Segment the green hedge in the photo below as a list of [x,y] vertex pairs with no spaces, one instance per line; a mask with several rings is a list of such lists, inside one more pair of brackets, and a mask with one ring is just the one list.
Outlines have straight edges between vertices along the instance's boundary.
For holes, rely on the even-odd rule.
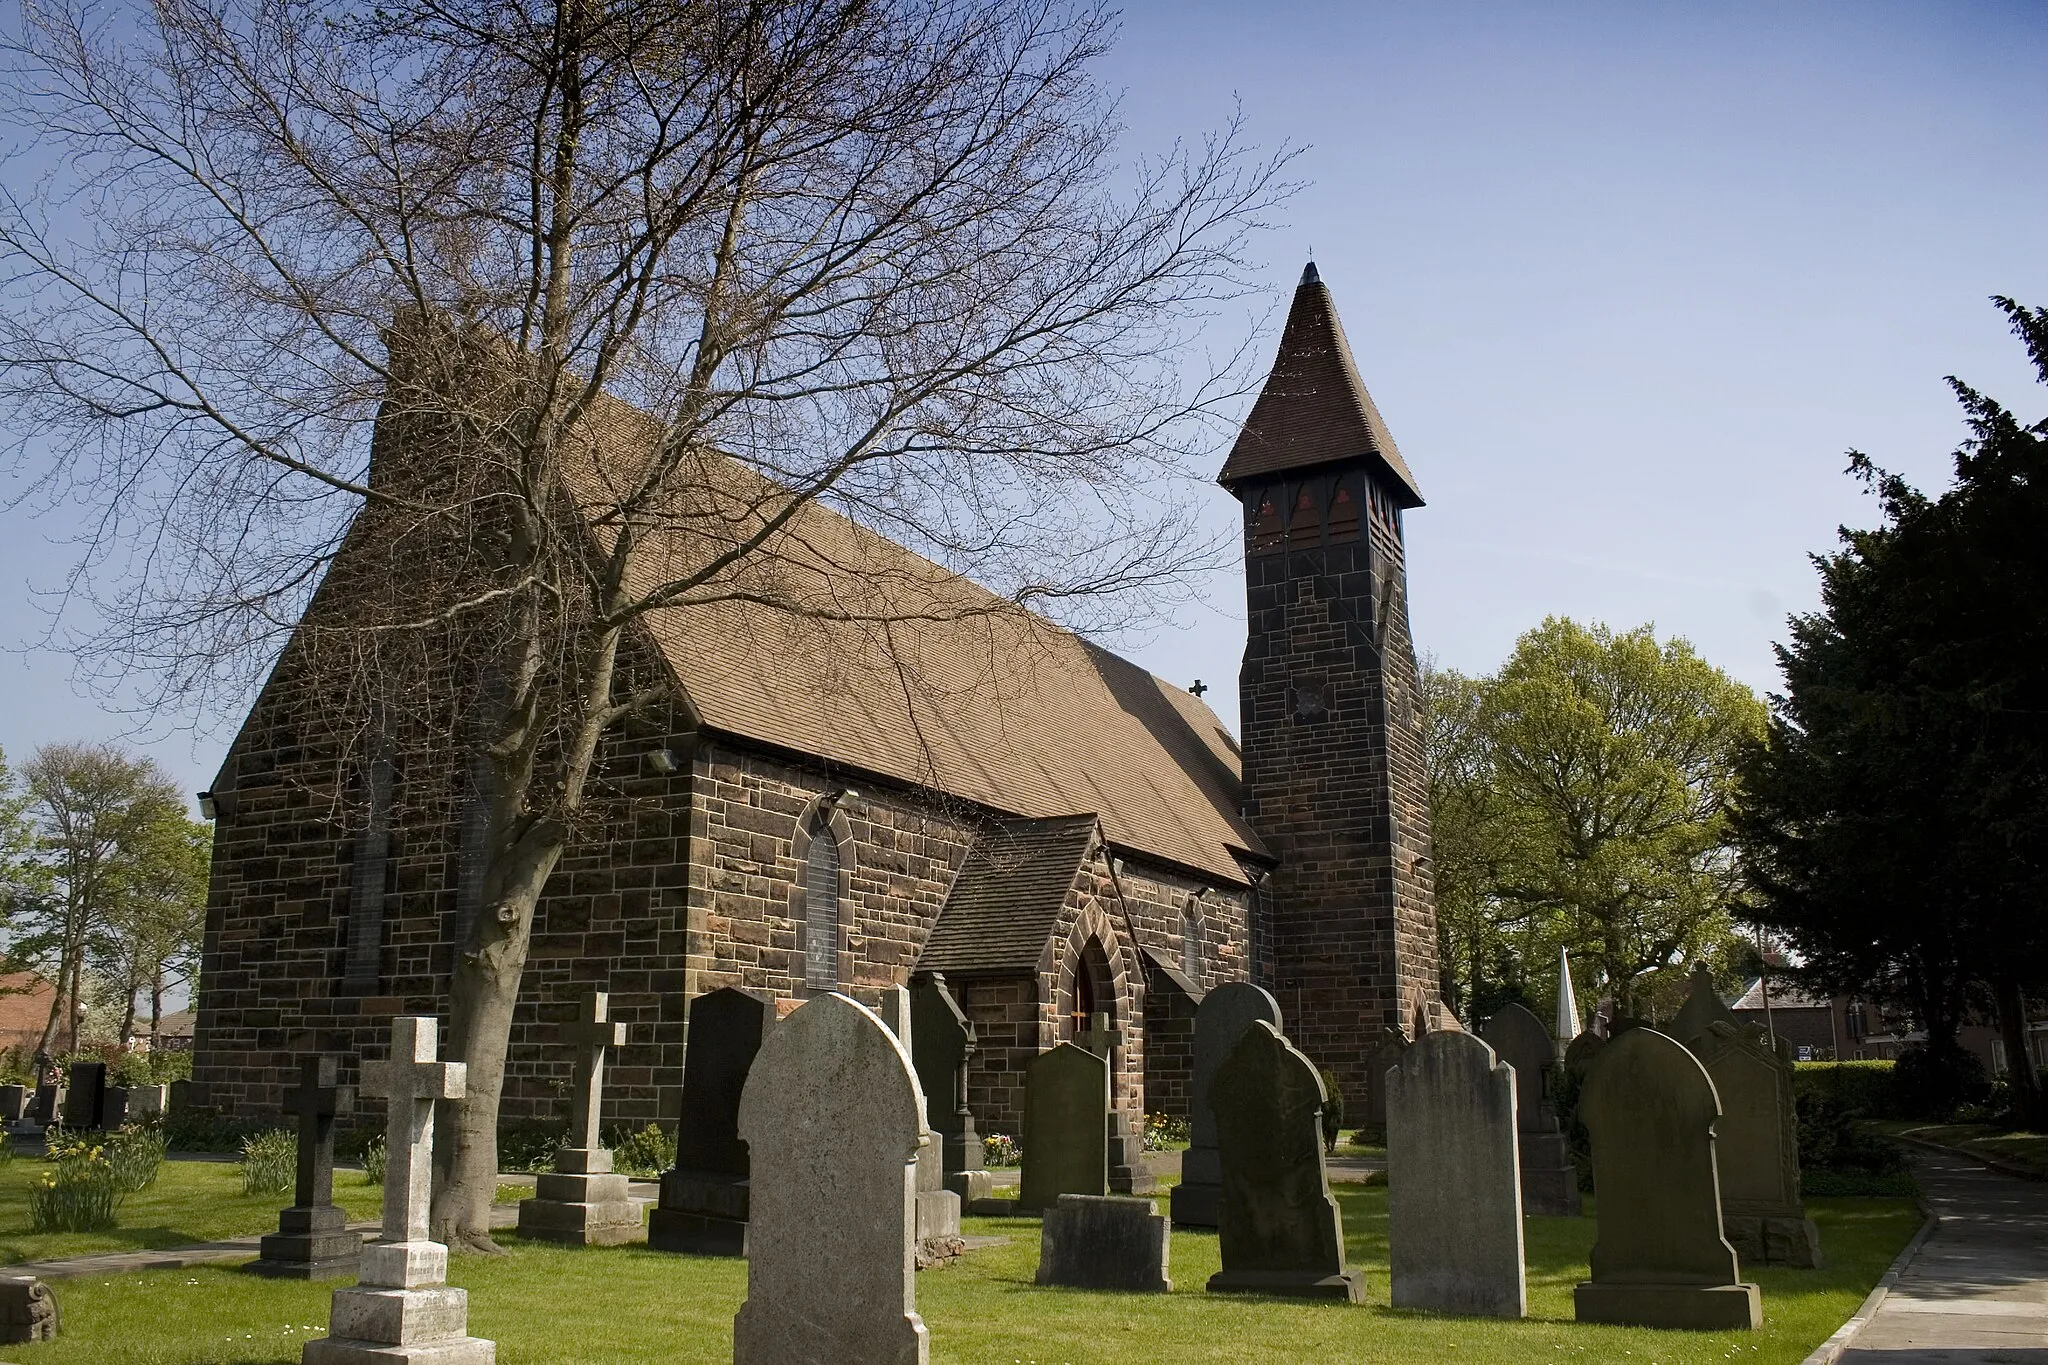
[[1860,1061],[1794,1063],[1794,1095],[1807,1094],[1823,1099],[1832,1107],[1858,1113],[1867,1118],[1897,1118],[1898,1100],[1894,1085],[1894,1063],[1889,1060],[1864,1060]]

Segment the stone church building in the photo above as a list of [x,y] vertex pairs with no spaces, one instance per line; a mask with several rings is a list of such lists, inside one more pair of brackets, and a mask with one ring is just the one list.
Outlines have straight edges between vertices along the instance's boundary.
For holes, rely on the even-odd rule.
[[[505,1087],[506,1121],[554,1116],[571,1059],[553,1040],[585,989],[605,989],[630,1038],[609,1071],[606,1122],[636,1126],[677,1113],[686,1000],[731,985],[789,1004],[826,989],[866,998],[924,973],[940,975],[978,1031],[968,1095],[981,1132],[1017,1132],[1025,1061],[1109,1016],[1116,1107],[1130,1135],[1148,1111],[1186,1112],[1193,1007],[1211,986],[1251,978],[1276,992],[1293,1039],[1363,1103],[1369,1054],[1384,1034],[1440,1009],[1416,668],[1406,611],[1402,516],[1423,500],[1356,370],[1329,293],[1311,265],[1296,292],[1275,365],[1218,479],[1243,505],[1249,625],[1240,692],[1243,737],[1233,739],[1199,696],[1033,616],[890,627],[886,643],[733,603],[649,617],[635,666],[663,670],[678,700],[670,714],[617,738],[602,761],[614,814],[571,844],[539,905]],[[333,763],[314,752],[293,667],[293,642],[239,733],[209,794],[217,828],[194,1048],[198,1100],[232,1115],[275,1113],[304,1053],[377,1054],[396,1013],[444,1013],[453,955],[476,911],[477,832],[449,730],[402,738],[339,791]],[[911,576],[939,574],[928,562],[814,508],[815,533],[855,539]],[[916,686],[891,659],[916,658]]]

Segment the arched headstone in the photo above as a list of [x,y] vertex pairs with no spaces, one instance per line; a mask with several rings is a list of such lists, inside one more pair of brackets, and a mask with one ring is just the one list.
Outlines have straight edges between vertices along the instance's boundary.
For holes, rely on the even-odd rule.
[[1548,1030],[1534,1013],[1518,1003],[1505,1006],[1486,1021],[1480,1032],[1486,1043],[1515,1070],[1517,1111],[1523,1205],[1525,1213],[1550,1216],[1578,1216],[1581,1207],[1577,1176],[1550,1092],[1556,1050]]
[[1576,1316],[1583,1321],[1711,1330],[1755,1328],[1762,1323],[1757,1286],[1740,1282],[1737,1253],[1724,1237],[1713,1131],[1722,1111],[1711,1079],[1694,1055],[1670,1037],[1649,1028],[1636,1028],[1610,1041],[1589,1073],[1577,1111],[1591,1138],[1598,1225],[1597,1240],[1591,1254],[1591,1279],[1575,1289]]
[[1052,1207],[1061,1194],[1105,1196],[1108,1191],[1108,1153],[1107,1130],[1110,1100],[1109,1063],[1104,1057],[1072,1043],[1062,1043],[1030,1060],[1026,1068],[1022,1163],[1018,1212],[1037,1212]]
[[738,1256],[745,1253],[751,1189],[749,1152],[738,1131],[739,1106],[751,1067],[774,1018],[772,1002],[736,989],[724,988],[697,997],[687,1006],[684,1071],[675,1167],[662,1174],[658,1206],[649,1214],[648,1243],[659,1250]]
[[1190,1144],[1182,1157],[1182,1181],[1171,1193],[1170,1212],[1173,1223],[1188,1226],[1215,1227],[1219,1225],[1221,1192],[1215,1121],[1209,1101],[1214,1074],[1256,1019],[1282,1029],[1282,1016],[1275,998],[1263,988],[1242,981],[1219,985],[1206,994],[1196,1012],[1192,1072],[1190,1080]]
[[1713,1080],[1723,1113],[1716,1130],[1717,1167],[1720,1179],[1724,1233],[1743,1260],[1816,1269],[1821,1263],[1818,1230],[1805,1215],[1801,1199],[1796,1110],[1792,1084],[1793,1067],[1781,1044],[1775,1049],[1759,1029],[1715,1022],[1689,1046]]
[[842,994],[829,992],[808,1001],[771,1029],[751,1067],[739,1108],[738,1131],[749,1147],[755,1183],[748,1240],[748,1296],[734,1319],[734,1365],[921,1365],[929,1356],[929,1335],[915,1308],[913,1255],[916,1157],[925,1133],[924,1104],[907,1049],[874,1013]]

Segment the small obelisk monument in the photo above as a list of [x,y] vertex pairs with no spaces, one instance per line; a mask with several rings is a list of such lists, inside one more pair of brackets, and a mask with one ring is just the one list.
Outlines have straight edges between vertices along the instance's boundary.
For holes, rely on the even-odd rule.
[[645,1221],[630,1199],[627,1176],[612,1172],[613,1155],[599,1137],[603,1071],[607,1049],[625,1045],[626,1025],[609,1021],[607,993],[587,992],[577,1020],[562,1026],[562,1039],[577,1048],[573,1077],[574,1110],[571,1117],[570,1145],[556,1153],[555,1173],[538,1176],[536,1196],[519,1203],[518,1230],[524,1236],[579,1245],[614,1245],[646,1239]]
[[363,1065],[363,1092],[388,1101],[386,1176],[381,1239],[362,1249],[359,1285],[334,1291],[329,1337],[305,1343],[303,1365],[495,1365],[495,1343],[466,1335],[467,1292],[446,1284],[447,1247],[431,1240],[428,1227],[435,1101],[463,1098],[467,1087],[466,1064],[437,1060],[437,1026],[431,1017],[395,1017],[389,1059]]

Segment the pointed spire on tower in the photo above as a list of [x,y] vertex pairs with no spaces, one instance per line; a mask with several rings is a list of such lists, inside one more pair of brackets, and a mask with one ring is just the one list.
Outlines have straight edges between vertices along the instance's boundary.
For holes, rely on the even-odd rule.
[[1284,327],[1275,364],[1217,481],[1227,487],[1257,477],[1363,460],[1377,467],[1387,494],[1403,508],[1423,505],[1419,489],[1359,375],[1332,298],[1312,259],[1304,270]]
[[1561,947],[1555,1037],[1556,1045],[1560,1059],[1569,1045],[1581,1032],[1580,1020],[1570,968],[1568,950]]

